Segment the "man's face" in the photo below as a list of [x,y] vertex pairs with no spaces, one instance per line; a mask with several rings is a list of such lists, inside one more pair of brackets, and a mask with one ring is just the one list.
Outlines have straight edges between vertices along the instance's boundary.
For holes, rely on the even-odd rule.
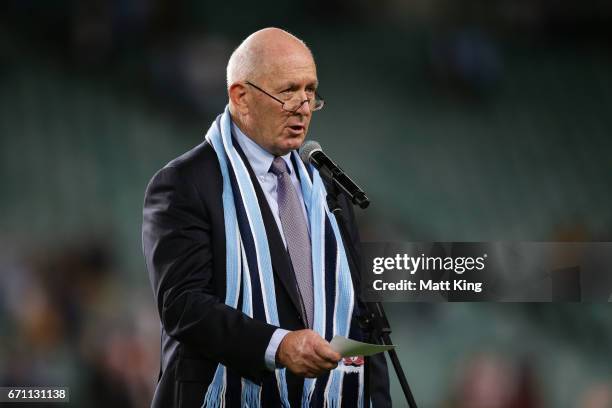
[[[247,85],[250,97],[248,121],[249,135],[257,143],[269,152],[277,156],[284,155],[291,151],[299,148],[305,139],[309,126],[312,114],[309,104],[305,103],[294,113],[288,112],[283,109],[281,104],[260,91]],[[284,101],[293,95],[291,102],[286,103],[285,106],[308,99],[313,100],[315,91],[318,83],[315,64],[309,52],[304,49],[296,52],[280,55],[268,64],[267,69],[252,82],[277,98]]]

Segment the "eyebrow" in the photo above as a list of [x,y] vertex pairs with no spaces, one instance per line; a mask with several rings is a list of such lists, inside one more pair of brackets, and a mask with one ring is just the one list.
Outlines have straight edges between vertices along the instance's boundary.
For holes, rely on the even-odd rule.
[[[295,82],[288,82],[278,87],[279,90],[282,90],[290,88],[297,88],[298,86],[299,85]],[[318,80],[313,81],[315,82],[310,82],[306,84],[306,87],[313,86],[314,86],[315,89],[317,89],[319,84]]]

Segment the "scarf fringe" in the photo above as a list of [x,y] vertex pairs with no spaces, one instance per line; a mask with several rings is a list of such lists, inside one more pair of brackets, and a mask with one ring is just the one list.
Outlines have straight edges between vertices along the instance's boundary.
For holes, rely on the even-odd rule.
[[225,404],[224,405],[225,384],[226,370],[223,365],[219,364],[216,370],[214,375],[213,380],[209,386],[205,396],[202,408],[223,408]]
[[309,408],[313,393],[315,389],[316,381],[316,379],[306,378],[304,381],[304,386],[302,396],[301,407],[304,408]]
[[261,394],[261,386],[258,385],[246,379],[242,379],[241,383],[242,387],[241,407],[246,408],[260,408],[261,404],[260,398]]

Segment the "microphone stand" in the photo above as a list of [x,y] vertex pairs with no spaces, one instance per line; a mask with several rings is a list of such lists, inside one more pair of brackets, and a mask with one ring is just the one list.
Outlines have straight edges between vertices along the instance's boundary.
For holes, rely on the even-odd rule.
[[[358,299],[365,307],[366,315],[361,317],[360,321],[360,325],[369,335],[369,341],[377,344],[388,345],[393,345],[390,337],[391,329],[388,320],[381,302],[362,302],[359,294]],[[330,209],[335,216],[339,226],[344,242],[351,242],[345,219],[338,201],[339,192],[334,182],[328,184],[327,202]],[[418,408],[396,352],[394,348],[387,351],[407,402],[410,408]],[[370,408],[370,355],[364,358],[365,364],[364,371],[364,399],[366,408]],[[353,263],[357,269],[357,276],[353,276],[353,281],[358,283],[355,287],[360,289],[360,277],[359,272],[361,268],[361,264],[353,246],[354,245],[345,245],[348,251]]]

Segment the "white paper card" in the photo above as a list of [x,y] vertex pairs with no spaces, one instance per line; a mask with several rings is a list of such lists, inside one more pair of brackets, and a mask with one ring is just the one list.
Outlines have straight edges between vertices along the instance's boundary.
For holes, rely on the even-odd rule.
[[339,353],[342,357],[365,356],[369,356],[395,348],[395,345],[385,345],[371,344],[357,341],[340,336],[335,336],[330,343],[333,350]]

